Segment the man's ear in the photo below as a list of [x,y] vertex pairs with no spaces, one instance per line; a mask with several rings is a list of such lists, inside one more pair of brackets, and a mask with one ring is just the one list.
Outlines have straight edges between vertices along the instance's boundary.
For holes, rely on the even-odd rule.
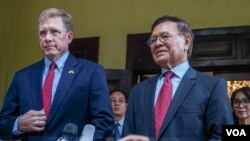
[[186,52],[189,48],[192,42],[192,38],[190,34],[186,34],[184,35],[185,37],[185,46],[184,50],[186,50]]
[[68,35],[67,39],[68,38],[66,42],[68,43],[66,44],[70,44],[72,42],[73,38],[73,32],[71,31],[69,32],[68,33],[67,37]]

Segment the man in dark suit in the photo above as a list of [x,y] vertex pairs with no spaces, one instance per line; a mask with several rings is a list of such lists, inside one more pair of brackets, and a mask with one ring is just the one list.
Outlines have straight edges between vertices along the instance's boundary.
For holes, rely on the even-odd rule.
[[[222,131],[222,125],[227,124],[233,124],[232,112],[230,107],[226,84],[225,80],[214,76],[210,76],[195,70],[189,65],[188,59],[191,55],[194,37],[192,30],[188,23],[178,17],[168,16],[164,16],[157,19],[152,26],[151,35],[147,43],[150,48],[152,56],[156,64],[161,67],[161,73],[154,77],[146,80],[134,86],[133,87],[130,94],[123,128],[124,136],[131,134],[135,134],[147,136],[153,141],[196,141],[219,140],[221,139]],[[167,95],[163,99],[163,95]]]
[[122,131],[124,120],[124,118],[127,106],[127,95],[123,90],[117,89],[115,89],[110,92],[110,99],[113,112],[114,119],[115,123],[115,126],[113,131],[107,139],[106,141],[117,141],[121,139],[122,135]]
[[50,8],[42,12],[38,20],[38,30],[40,46],[45,56],[42,60],[28,67],[21,70],[16,73],[8,91],[0,114],[0,138],[7,139],[20,139],[24,141],[37,141],[41,140],[48,141],[56,141],[62,134],[63,129],[67,123],[74,123],[78,128],[77,136],[80,136],[85,124],[91,124],[95,126],[94,140],[104,140],[111,132],[114,125],[114,121],[111,107],[109,99],[109,92],[105,73],[103,67],[97,64],[87,60],[74,57],[68,50],[69,45],[73,38],[73,32],[72,19],[69,14],[62,10],[54,8]]

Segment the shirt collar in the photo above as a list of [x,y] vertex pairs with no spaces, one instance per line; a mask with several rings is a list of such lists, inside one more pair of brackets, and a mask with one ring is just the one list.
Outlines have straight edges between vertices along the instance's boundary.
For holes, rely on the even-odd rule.
[[124,122],[124,115],[118,122],[120,126],[122,126]]
[[[67,59],[69,55],[69,51],[66,52],[60,57],[55,61],[56,65],[56,69],[60,72],[62,72],[64,66]],[[49,67],[52,62],[53,61],[49,60],[45,55],[44,59],[45,65],[45,74],[48,73]]]
[[175,75],[177,77],[180,79],[182,79],[182,78],[188,69],[189,68],[189,64],[188,61],[186,61],[178,65],[170,70],[162,68],[162,72],[161,70],[162,73],[161,73],[159,78],[161,79],[163,76],[164,78],[163,74],[168,71],[172,71]]

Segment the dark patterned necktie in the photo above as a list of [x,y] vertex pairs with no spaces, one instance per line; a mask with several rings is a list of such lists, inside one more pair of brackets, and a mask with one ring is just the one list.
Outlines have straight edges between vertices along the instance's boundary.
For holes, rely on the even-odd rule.
[[54,75],[55,62],[52,62],[50,65],[49,71],[45,79],[42,91],[42,100],[43,108],[47,117],[48,117],[50,109],[51,99],[53,85]]
[[115,141],[117,141],[121,138],[121,134],[118,128],[120,125],[121,124],[117,123],[115,124],[114,133],[114,137]]

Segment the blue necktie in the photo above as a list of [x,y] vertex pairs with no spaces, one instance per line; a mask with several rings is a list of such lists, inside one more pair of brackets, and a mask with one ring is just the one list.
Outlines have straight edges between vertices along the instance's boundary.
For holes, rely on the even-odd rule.
[[120,126],[119,123],[117,123],[115,124],[114,133],[114,137],[115,141],[119,140],[121,137],[121,135],[118,128]]

